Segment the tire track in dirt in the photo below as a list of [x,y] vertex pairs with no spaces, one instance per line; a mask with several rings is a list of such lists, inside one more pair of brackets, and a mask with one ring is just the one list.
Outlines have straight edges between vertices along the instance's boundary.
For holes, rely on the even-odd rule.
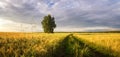
[[106,55],[94,50],[94,49],[91,48],[87,45],[78,39],[74,36],[72,35],[74,34],[71,34],[67,36],[63,39],[63,41],[58,44],[60,44],[56,49],[55,53],[54,54],[53,53],[54,57],[112,57],[107,55]]

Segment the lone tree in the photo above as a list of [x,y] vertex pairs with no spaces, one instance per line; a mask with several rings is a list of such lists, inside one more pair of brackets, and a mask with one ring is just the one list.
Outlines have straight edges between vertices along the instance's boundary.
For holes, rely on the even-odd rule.
[[56,26],[55,21],[53,16],[52,18],[50,14],[47,16],[45,16],[41,23],[42,23],[42,27],[43,27],[45,33],[53,33],[54,29],[55,27],[56,29]]

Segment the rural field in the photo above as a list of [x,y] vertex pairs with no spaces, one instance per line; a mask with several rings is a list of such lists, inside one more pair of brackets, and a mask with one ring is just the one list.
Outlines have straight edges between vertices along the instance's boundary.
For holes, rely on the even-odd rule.
[[120,57],[120,0],[0,0],[0,57]]
[[54,34],[48,33],[23,33],[7,32],[1,32],[0,35],[0,57],[120,57],[120,33],[52,33]]

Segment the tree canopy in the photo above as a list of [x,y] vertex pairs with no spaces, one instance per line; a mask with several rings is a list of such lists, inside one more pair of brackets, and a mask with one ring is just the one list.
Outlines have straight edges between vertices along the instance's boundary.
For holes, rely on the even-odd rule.
[[50,13],[48,16],[44,16],[44,18],[41,23],[42,23],[42,27],[43,27],[45,33],[53,33],[55,28],[56,28],[55,20],[54,19],[56,18],[52,17],[51,17]]

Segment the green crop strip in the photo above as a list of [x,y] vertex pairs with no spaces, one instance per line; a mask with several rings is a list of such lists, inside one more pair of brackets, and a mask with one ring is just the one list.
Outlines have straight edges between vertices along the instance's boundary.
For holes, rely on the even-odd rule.
[[89,47],[89,45],[87,45],[82,41],[71,34],[67,36],[66,36],[63,41],[58,44],[61,44],[57,47],[56,52],[54,55],[56,55],[53,57],[110,57],[107,55],[103,55],[105,54],[100,53],[97,51],[96,51]]

